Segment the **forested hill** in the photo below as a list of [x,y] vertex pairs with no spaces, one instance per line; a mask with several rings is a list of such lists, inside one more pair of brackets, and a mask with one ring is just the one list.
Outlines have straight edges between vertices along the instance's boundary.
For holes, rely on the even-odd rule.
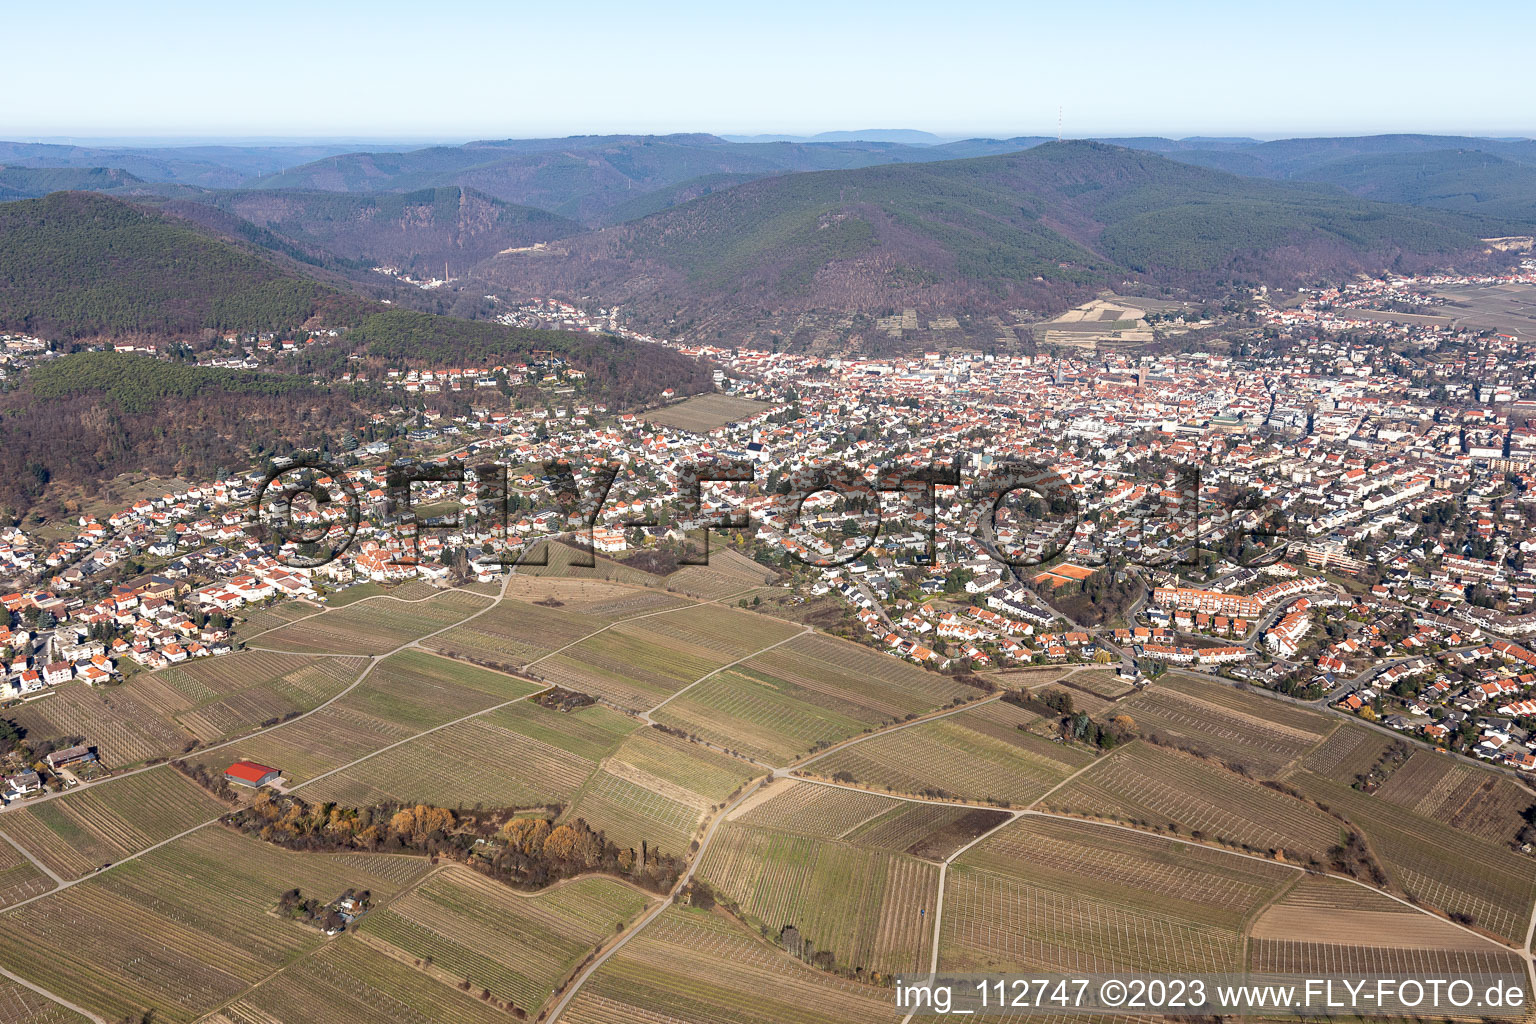
[[711,371],[698,361],[663,346],[584,333],[514,328],[492,322],[463,320],[404,310],[375,312],[360,319],[348,334],[353,344],[365,358],[376,360],[380,366],[422,366],[483,367],[533,359],[535,353],[549,353],[587,374],[589,391],[602,396],[617,408],[632,408],[655,401],[663,390],[672,389],[681,395],[712,390]]
[[314,247],[348,261],[394,266],[419,277],[463,273],[468,267],[504,249],[528,246],[581,232],[580,224],[542,210],[511,204],[468,188],[453,186],[402,193],[362,194],[289,190],[267,191],[211,191],[182,200],[210,204],[303,246]]
[[1153,287],[1199,288],[1237,281],[1284,283],[1374,268],[1439,264],[1479,250],[1479,219],[1455,213],[1363,201],[1331,186],[1253,179],[1175,162],[1152,153],[1089,142],[1052,143],[1005,155],[768,177],[701,197],[634,222],[553,243],[547,252],[500,257],[485,269],[498,284],[536,294],[597,294],[663,318],[672,310],[730,306],[762,312],[804,308],[867,311],[904,305],[940,307],[1049,305],[1076,290],[1131,280]]
[[192,227],[110,197],[84,192],[60,192],[37,198],[0,205],[0,329],[33,333],[53,339],[136,333],[167,336],[190,335],[203,328],[250,331],[289,328],[307,321],[329,290],[282,268],[263,256],[209,236]]
[[71,167],[24,167],[0,166],[0,202],[45,195],[59,190],[99,191],[141,184],[141,179],[121,169],[102,167],[83,168]]
[[710,388],[708,372],[695,361],[663,348],[599,335],[522,330],[496,324],[391,308],[303,277],[257,249],[209,234],[192,224],[109,197],[85,193],[55,193],[46,197],[0,205],[0,330],[29,332],[54,341],[135,335],[194,341],[203,329],[226,331],[293,330],[318,315],[327,326],[344,329],[338,342],[323,347],[328,363],[305,363],[303,370],[342,369],[347,353],[363,355],[373,366],[485,366],[529,359],[533,352],[553,352],[587,374],[587,394],[626,407],[652,402],[667,387],[684,394]]
[[26,376],[22,387],[0,395],[0,513],[11,518],[31,508],[51,483],[61,501],[128,471],[204,479],[248,465],[256,455],[302,448],[321,448],[348,432],[362,434],[380,403],[369,393],[315,384],[310,379],[274,373],[206,368],[167,362],[150,356],[105,352],[82,352],[37,365]]

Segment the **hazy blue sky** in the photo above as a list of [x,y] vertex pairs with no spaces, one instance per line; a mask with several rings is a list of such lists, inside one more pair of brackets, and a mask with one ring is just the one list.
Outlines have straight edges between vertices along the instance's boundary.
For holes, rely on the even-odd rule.
[[899,126],[957,135],[1054,134],[1061,107],[1067,135],[1334,134],[1406,131],[1536,135],[1536,101],[1524,55],[1536,33],[1536,3],[1504,0],[1454,7],[1412,1],[1390,4],[1190,2],[1004,3],[880,2],[675,3],[295,2],[84,2],[7,4],[0,16],[6,38],[0,136],[258,135],[477,138],[633,131],[795,132]]

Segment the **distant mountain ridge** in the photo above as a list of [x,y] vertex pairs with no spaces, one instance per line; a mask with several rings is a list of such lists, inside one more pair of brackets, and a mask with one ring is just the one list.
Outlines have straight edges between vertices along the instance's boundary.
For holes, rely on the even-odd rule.
[[564,140],[515,140],[471,143],[460,147],[437,147],[406,153],[363,153],[333,156],[252,182],[253,188],[319,191],[398,191],[449,185],[468,187],[510,203],[532,206],[589,224],[607,222],[606,211],[661,188],[712,175],[756,176],[935,158],[926,155],[927,149],[878,142],[734,144],[710,135],[580,137]]
[[600,295],[665,320],[668,312],[739,307],[750,316],[789,309],[869,311],[898,306],[1005,308],[1011,305],[1055,306],[1074,294],[1135,278],[1152,287],[1192,288],[1237,280],[1283,282],[1389,266],[1426,266],[1479,251],[1478,222],[1453,213],[1366,202],[1327,186],[1251,179],[1181,163],[1155,154],[1089,142],[1050,143],[1007,155],[767,177],[704,196],[636,221],[558,241],[542,252],[493,259],[483,270],[496,284],[534,294]]

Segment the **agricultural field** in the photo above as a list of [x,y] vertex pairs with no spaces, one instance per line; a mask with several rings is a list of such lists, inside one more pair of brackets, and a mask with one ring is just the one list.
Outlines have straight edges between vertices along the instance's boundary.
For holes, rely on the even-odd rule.
[[223,657],[194,661],[134,677],[126,687],[138,699],[167,716],[206,745],[308,711],[337,695],[357,678],[366,666],[365,659],[278,654],[265,651],[247,651]]
[[531,1011],[541,1006],[555,986],[564,981],[592,948],[639,915],[652,899],[620,881],[598,877],[577,879],[533,895],[521,893],[464,867],[452,866],[433,875],[416,888],[363,919],[360,937],[367,942],[423,963],[425,972],[452,986],[468,979],[473,991],[489,990],[494,997]]
[[536,674],[552,683],[601,696],[625,708],[638,711],[648,709],[702,677],[760,649],[793,636],[796,628],[776,620],[711,605],[694,605],[632,621],[622,621],[539,664]]
[[18,984],[5,979],[0,979],[0,1020],[8,1024],[87,1024],[86,1018],[51,1001]]
[[805,770],[824,778],[845,774],[861,785],[881,787],[900,792],[1019,805],[1030,804],[1094,758],[1090,752],[1043,738],[1019,727],[1035,720],[1033,713],[999,700],[850,745],[809,763]]
[[357,688],[314,714],[252,737],[237,740],[217,751],[191,758],[218,771],[234,760],[242,758],[277,767],[293,785],[297,786],[390,745],[412,739],[423,732],[534,693],[537,686],[511,676],[444,658],[421,650],[405,650],[380,662]]
[[806,699],[802,689],[773,676],[740,666],[720,671],[652,714],[654,720],[766,764],[782,765],[823,746],[841,741],[882,723],[880,719],[851,704],[832,709]]
[[890,989],[873,987],[837,977],[806,965],[744,930],[719,913],[678,906],[670,908],[596,971],[559,1018],[568,1024],[659,1024],[666,1021],[704,1021],[737,1024],[825,1024],[829,1021],[896,1024]]
[[[6,913],[0,935],[0,958],[20,975],[112,1021],[152,1009],[156,1021],[189,1022],[241,994],[279,969],[325,943],[320,931],[271,914],[283,892],[296,887],[306,894],[329,900],[349,888],[366,888],[378,899],[388,898],[410,881],[397,869],[401,858],[380,858],[389,866],[379,873],[366,869],[367,860],[286,852],[213,825],[116,867],[109,872]],[[69,956],[37,956],[37,950],[69,949]],[[418,875],[429,869],[425,858],[415,860]]]
[[1174,744],[1190,747],[1233,764],[1240,764],[1256,775],[1275,776],[1296,762],[1326,737],[1337,726],[1330,718],[1277,700],[1171,673],[1119,707],[1134,718],[1142,735],[1155,734]]
[[[241,620],[234,628],[234,632],[240,639],[248,641],[256,635],[319,612],[324,609],[303,601],[283,600],[267,606],[245,608],[240,611]],[[343,600],[343,596],[356,600],[384,591],[373,584],[363,584],[349,589],[330,599],[329,604]],[[371,593],[366,587],[375,587]]]
[[1509,778],[1433,751],[1419,749],[1374,792],[1375,796],[1441,822],[1454,829],[1496,842],[1512,843],[1525,822],[1525,815],[1536,812],[1536,794]]
[[649,424],[703,434],[733,423],[742,422],[773,408],[772,404],[723,394],[709,394],[691,397],[681,402],[647,411],[642,418]]
[[701,868],[702,877],[722,896],[737,902],[749,923],[767,927],[771,936],[792,924],[816,950],[831,950],[840,966],[889,974],[921,970],[931,958],[932,922],[921,912],[935,908],[938,892],[938,866],[899,854],[734,823],[719,828]]
[[1131,693],[1134,689],[1133,685],[1110,670],[1078,670],[1071,673],[1065,677],[1065,684],[1071,688],[1084,690],[1103,698],[1114,700]]
[[714,805],[722,802],[757,773],[739,761],[648,728],[628,737],[580,792],[565,817],[582,818],[592,827],[605,831],[609,839],[622,847],[640,848],[642,841],[671,854],[684,853],[702,818]]
[[768,828],[816,839],[841,839],[875,819],[912,805],[888,797],[789,779],[780,779],[768,783],[732,811],[727,820],[749,826]]
[[694,802],[721,803],[740,789],[745,782],[764,773],[737,759],[725,756],[653,728],[639,730],[628,736],[605,764],[606,769],[637,781],[659,792],[670,793]]
[[1358,725],[1346,722],[1329,735],[1327,739],[1303,758],[1298,766],[1307,771],[1345,785],[1350,785],[1374,766],[1388,748],[1399,741],[1395,737]]
[[194,738],[136,693],[133,683],[110,687],[91,687],[77,680],[51,689],[46,696],[27,701],[8,710],[6,715],[24,729],[29,737],[46,741],[80,735],[88,745],[95,746],[102,764],[109,769],[125,768],[153,758],[180,754]]
[[1287,781],[1348,820],[1363,833],[1395,890],[1441,912],[1468,914],[1477,927],[1508,940],[1523,942],[1536,892],[1536,860],[1468,830],[1456,829],[1402,806],[1302,770],[1293,774]]
[[1057,971],[1241,971],[1245,922],[1296,876],[1291,868],[1105,826],[1028,815],[973,847],[953,863],[947,876],[939,967],[952,971],[1015,970],[1019,964]]
[[981,811],[966,807],[902,801],[893,809],[861,823],[843,838],[869,848],[906,852],[939,860],[946,859],[954,849],[935,848],[935,840],[950,836],[957,827],[963,827],[967,819],[976,814],[994,815],[1001,812]]
[[880,725],[931,710],[958,697],[972,698],[976,692],[942,677],[848,643],[808,633],[714,675],[653,714],[655,720],[766,763],[781,764]]
[[456,590],[446,590],[427,600],[405,601],[389,597],[371,598],[281,627],[263,635],[258,646],[270,650],[342,654],[379,655],[448,626],[491,605],[490,599]]
[[682,567],[664,578],[665,587],[706,600],[715,600],[745,594],[751,590],[772,584],[777,577],[777,573],[719,542],[711,544],[707,565]]
[[1450,976],[1471,973],[1525,974],[1519,954],[1492,941],[1457,928],[1438,917],[1422,913],[1384,896],[1341,880],[1308,876],[1298,881],[1294,888],[1255,919],[1250,930],[1249,967],[1254,971],[1311,973],[1398,973],[1402,976]]
[[627,778],[604,769],[596,773],[579,795],[567,814],[570,819],[582,818],[593,828],[605,832],[608,839],[620,847],[640,850],[643,842],[670,854],[685,855],[705,810],[704,806],[663,795]]
[[196,784],[170,767],[163,766],[99,784],[49,800],[18,806],[0,816],[0,831],[23,846],[51,870],[65,879],[79,878],[106,864],[143,850],[220,816],[228,809]]
[[[537,565],[525,560],[517,565],[517,574],[533,577],[567,577],[582,580],[604,580],[640,586],[659,586],[660,578],[650,573],[624,564],[593,551],[579,551],[568,543],[556,541],[535,542],[530,551],[530,557],[544,560],[547,564]],[[591,566],[575,564],[590,559]]]
[[306,798],[359,806],[385,802],[423,802],[439,806],[532,807],[568,803],[598,768],[598,763],[639,723],[604,707],[592,706],[568,713],[546,709],[531,701],[521,701],[492,713],[430,733],[320,781],[306,792]]
[[1294,851],[1302,859],[1324,860],[1329,849],[1338,843],[1343,822],[1309,803],[1267,787],[1198,757],[1139,741],[1119,749],[1046,799],[1048,809],[1189,834],[1195,838],[1266,852],[1279,849]]
[[[39,870],[18,850],[10,842],[0,841],[0,910],[20,902],[53,889],[55,883]],[[0,824],[9,824],[9,814],[0,818]],[[0,1013],[0,1020],[7,1019]],[[4,983],[0,982],[0,992]]]
[[353,936],[344,936],[296,962],[211,1018],[207,1024],[270,1024],[274,1021],[300,1021],[309,1024],[389,1024],[451,1021],[455,1024],[503,1024],[511,1019],[506,1011],[436,979],[368,945]]
[[685,600],[662,592],[639,590],[601,582],[513,576],[507,597],[491,610],[469,622],[428,639],[424,646],[473,661],[517,670],[622,619],[685,605]]

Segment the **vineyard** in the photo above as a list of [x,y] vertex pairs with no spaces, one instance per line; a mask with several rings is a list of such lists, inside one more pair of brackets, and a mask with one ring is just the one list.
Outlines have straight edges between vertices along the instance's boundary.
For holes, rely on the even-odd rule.
[[407,602],[387,597],[371,598],[281,627],[263,635],[258,642],[260,647],[275,650],[326,653],[378,655],[450,625],[490,605],[490,599],[449,589],[428,600]]
[[305,792],[307,799],[359,806],[380,803],[426,803],[438,806],[534,807],[568,800],[597,766],[593,763],[477,719],[434,732],[318,782]]
[[1368,962],[1392,951],[1490,954],[1501,958],[1513,955],[1488,939],[1455,927],[1441,918],[1418,911],[1377,892],[1336,879],[1306,875],[1280,900],[1263,911],[1252,924],[1249,934],[1254,943],[1271,943],[1270,953],[1310,946],[1314,955],[1323,954],[1322,946],[1342,946],[1346,949],[1327,953],[1323,964],[1339,958],[1359,957],[1353,962]]
[[547,709],[530,700],[516,703],[485,714],[479,720],[529,737],[589,761],[598,762],[611,753],[622,739],[639,727],[636,720],[600,705],[595,705],[564,713]]
[[862,792],[787,780],[778,780],[766,786],[732,813],[729,820],[752,826],[775,829],[817,839],[840,839],[858,831],[872,821],[911,806],[892,799]]
[[171,719],[206,744],[312,709],[335,696],[356,678],[367,664],[362,658],[329,658],[250,651],[219,658],[202,660],[134,677],[129,686],[136,697]]
[[553,608],[511,599],[501,601],[495,608],[471,621],[429,639],[424,645],[432,649],[483,663],[521,669],[530,662],[602,628],[609,621],[566,607]]
[[1249,945],[1249,967],[1256,972],[1292,973],[1312,977],[1336,974],[1368,974],[1409,978],[1452,978],[1478,974],[1498,974],[1506,977],[1525,978],[1526,972],[1518,954],[1485,944],[1481,949],[1446,949],[1307,941],[1299,939],[1281,940],[1253,938]]
[[614,934],[618,925],[631,921],[650,902],[645,896],[618,881],[600,878],[579,879],[533,896],[523,895],[467,869],[454,867],[433,876],[419,887],[366,918],[360,934],[367,940],[384,944],[425,965],[423,969],[452,985],[468,979],[476,992],[486,988],[495,997],[531,1011],[542,1005],[552,990],[599,941]]
[[307,796],[357,806],[380,802],[422,802],[443,806],[529,807],[568,802],[595,772],[598,763],[636,723],[597,705],[571,714],[548,710],[530,701],[522,701],[497,711],[423,736],[319,782]]
[[10,709],[6,714],[35,739],[50,740],[73,736],[84,736],[87,744],[95,746],[103,764],[113,769],[133,765],[152,758],[180,753],[191,740],[191,736],[133,692],[133,686],[91,687],[79,681],[55,687],[45,698],[29,701]]
[[271,1024],[275,1021],[301,1021],[307,1024],[435,1024],[452,1020],[455,1024],[504,1024],[511,1019],[505,1011],[495,1008],[473,995],[441,982],[409,965],[374,949],[354,937],[344,937],[327,945],[324,949],[293,964],[220,1014],[231,1024]]
[[[536,542],[530,552],[530,557],[547,561],[547,565],[536,565],[529,561],[519,562],[517,574],[535,577],[569,577],[581,580],[604,580],[643,586],[656,586],[660,579],[649,573],[630,567],[591,551],[580,552],[565,542],[546,541],[541,544]],[[591,559],[593,567],[585,567],[574,564],[578,560],[585,561]]]
[[664,796],[605,768],[596,773],[568,811],[566,817],[583,819],[594,829],[605,832],[608,839],[620,847],[640,850],[643,841],[652,848],[679,855],[685,854],[704,811],[704,806]]
[[807,634],[745,662],[746,668],[790,683],[811,702],[834,710],[863,709],[882,719],[894,720],[940,706],[958,697],[972,698],[977,692],[946,677],[926,671],[898,659],[849,642],[818,634]]
[[539,664],[538,675],[563,686],[603,696],[621,706],[635,711],[647,709],[711,672],[758,649],[794,635],[794,627],[759,616],[708,605],[686,605],[660,615],[652,614],[633,622],[623,621]]
[[1087,751],[1053,742],[1015,727],[1034,717],[999,700],[988,704],[851,745],[813,763],[807,770],[826,777],[844,773],[863,785],[916,794],[936,794],[1008,805],[1029,804],[1093,759]]
[[1121,906],[1091,891],[1040,885],[1022,875],[956,865],[948,873],[939,962],[947,970],[974,972],[1015,971],[1024,963],[1032,969],[1074,974],[1080,972],[1220,972],[1241,970],[1243,946],[1240,932],[1194,919]]
[[701,805],[722,802],[745,782],[761,773],[735,759],[724,756],[697,745],[654,729],[637,730],[626,738],[606,766],[609,770],[632,778],[649,777],[660,792],[673,792],[680,800]]
[[826,1024],[830,1021],[895,1024],[898,1019],[889,989],[872,987],[841,979],[806,965],[736,927],[720,915],[683,907],[672,907],[609,960],[591,977],[560,1019],[568,1024],[668,1024],[679,1021],[698,1021],[713,1024]]
[[1305,756],[1300,763],[1301,768],[1334,781],[1348,785],[1371,769],[1390,746],[1399,741],[1393,737],[1359,725],[1346,723],[1332,733],[1316,748]]
[[1292,706],[1225,687],[1174,676],[1169,683],[1154,685],[1121,706],[1135,719],[1143,735],[1151,734],[1246,767],[1256,774],[1273,776],[1294,763],[1325,737],[1334,726],[1327,718]]
[[848,703],[835,710],[803,698],[814,695],[780,679],[739,666],[717,673],[653,714],[654,720],[766,763],[783,764],[823,746],[839,742],[882,722],[864,709]]
[[1536,812],[1536,796],[1520,784],[1508,778],[1427,750],[1418,750],[1375,792],[1375,796],[1441,822],[1458,831],[1464,831],[1495,842],[1511,843],[1524,824],[1528,813]]
[[221,815],[227,809],[200,787],[169,767],[158,768],[98,784],[82,791],[9,811],[0,820],[0,830],[21,844],[58,875],[67,879],[81,877],[104,864],[140,851]]
[[680,612],[654,616],[632,623],[622,623],[541,662],[535,672],[541,679],[575,690],[598,695],[625,709],[636,711],[648,709],[703,676],[738,657],[725,654],[735,643],[718,643],[715,647],[686,643],[652,632],[655,624]]
[[1289,780],[1312,797],[1325,803],[1363,832],[1396,890],[1441,912],[1467,914],[1478,926],[1504,938],[1523,942],[1536,892],[1536,863],[1527,856],[1465,830],[1459,830],[1395,804],[1304,771],[1295,773]]
[[1021,873],[1032,885],[1103,899],[1121,908],[1137,908],[1151,914],[1239,931],[1245,917],[1294,879],[1297,871],[1286,866],[1124,829],[1083,822],[1028,815],[969,850],[956,862],[1001,874]]
[[946,969],[964,971],[1016,970],[1019,964],[1063,972],[1223,972],[1243,969],[1243,921],[1295,877],[1289,869],[1124,831],[1081,823],[1026,817],[966,852],[951,866],[947,879],[939,963]]
[[1132,692],[1134,686],[1114,672],[1106,670],[1074,671],[1067,679],[1067,683],[1074,688],[1078,688],[1111,700],[1116,699]]
[[[0,957],[19,974],[111,1020],[152,1008],[157,1021],[188,1022],[238,994],[323,941],[319,932],[270,914],[282,892],[295,887],[329,900],[349,888],[366,888],[382,899],[399,889],[399,882],[325,855],[287,853],[212,826],[115,868],[111,872],[9,912],[0,940]],[[67,949],[70,956],[37,957],[37,949]]]
[[644,419],[647,423],[697,433],[706,433],[721,427],[750,419],[772,408],[772,404],[724,394],[708,394],[691,397],[679,403],[652,410],[645,414]]
[[777,574],[749,558],[719,543],[711,544],[708,566],[685,566],[665,577],[665,586],[705,600],[717,600],[743,594],[753,589],[773,582]]
[[840,966],[890,973],[919,971],[928,961],[932,934],[931,923],[921,911],[933,909],[937,899],[938,871],[935,865],[899,855],[738,824],[727,824],[718,831],[700,871],[719,894],[736,902],[750,921],[767,927],[771,935],[791,924],[818,950],[832,950]]
[[[266,607],[250,607],[242,610],[242,619],[235,631],[242,640],[249,641],[257,635],[320,611],[318,607],[300,601],[280,601]],[[345,596],[357,595],[356,600],[368,595],[360,585],[345,592]],[[331,600],[341,601],[340,597]]]
[[221,770],[232,760],[243,758],[278,767],[292,783],[298,785],[389,745],[407,740],[419,733],[535,691],[534,685],[511,677],[416,650],[406,650],[381,662],[356,689],[314,714],[253,737],[239,740],[217,753],[192,758],[211,769]]
[[413,727],[430,728],[501,703],[528,695],[538,689],[534,684],[502,673],[455,661],[418,650],[405,650],[381,662],[362,686],[347,695],[345,703],[383,720]]
[[654,714],[655,720],[764,762],[780,764],[903,717],[928,711],[956,697],[976,695],[955,682],[844,642],[809,633],[708,678]]
[[904,802],[897,807],[861,824],[843,837],[868,848],[895,851],[909,851],[936,833],[949,829],[972,811],[966,807]]
[[[0,842],[0,909],[48,891],[54,887],[54,883],[9,843]],[[3,820],[8,824],[10,815]],[[0,1020],[7,1019],[0,1014]],[[0,993],[4,985],[0,984]]]
[[1048,798],[1050,809],[1190,834],[1195,838],[1261,850],[1285,849],[1322,860],[1338,841],[1342,825],[1338,819],[1301,800],[1276,791],[1194,756],[1139,742],[1119,750]]
[[86,1024],[85,1018],[16,983],[0,978],[0,1020],[10,1024]]

